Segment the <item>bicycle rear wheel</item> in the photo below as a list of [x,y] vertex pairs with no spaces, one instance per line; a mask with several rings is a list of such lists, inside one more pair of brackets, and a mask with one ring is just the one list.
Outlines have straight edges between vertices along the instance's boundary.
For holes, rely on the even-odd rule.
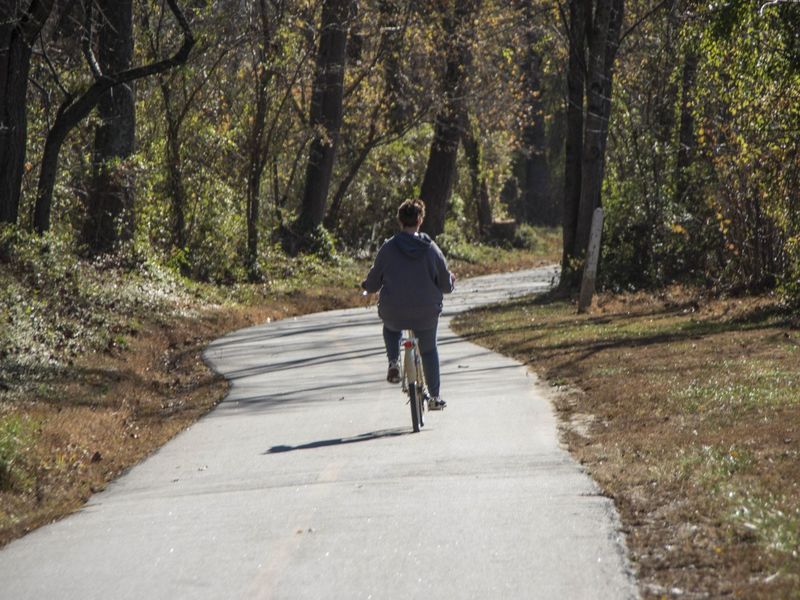
[[409,382],[409,402],[411,409],[412,428],[414,432],[419,432],[424,425],[423,409],[422,405],[423,399],[422,395],[419,390],[416,382]]

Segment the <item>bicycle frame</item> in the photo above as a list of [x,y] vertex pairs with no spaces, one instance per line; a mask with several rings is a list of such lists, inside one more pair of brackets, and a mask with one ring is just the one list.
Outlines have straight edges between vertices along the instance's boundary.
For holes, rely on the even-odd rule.
[[[402,378],[402,388],[404,393],[408,393],[408,386],[409,382],[422,383],[424,387],[424,374],[421,367],[421,362],[419,352],[418,340],[410,330],[405,330],[401,339],[400,344],[402,360],[401,370]],[[418,379],[423,380],[419,382]]]

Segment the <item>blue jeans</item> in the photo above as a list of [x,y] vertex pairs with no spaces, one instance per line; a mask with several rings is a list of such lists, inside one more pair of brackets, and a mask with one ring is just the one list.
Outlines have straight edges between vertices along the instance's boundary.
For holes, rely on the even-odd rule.
[[[428,390],[433,397],[438,396],[440,392],[440,370],[437,343],[437,326],[432,329],[413,331],[419,342],[419,348]],[[402,332],[389,329],[384,324],[383,333],[387,356],[390,361],[397,361],[399,357]]]

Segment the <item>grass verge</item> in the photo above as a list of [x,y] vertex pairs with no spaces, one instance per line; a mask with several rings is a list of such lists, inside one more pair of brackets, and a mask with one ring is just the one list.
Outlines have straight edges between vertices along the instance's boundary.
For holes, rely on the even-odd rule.
[[589,314],[577,316],[573,303],[540,297],[522,299],[506,305],[477,310],[458,317],[454,328],[474,341],[521,360],[562,390],[556,402],[568,448],[614,501],[622,519],[643,595],[649,598],[690,597],[797,598],[800,587],[800,335],[797,317],[785,314],[772,298],[709,299],[689,290],[675,287],[660,294],[600,295]]
[[[363,304],[358,287],[369,266],[369,260],[303,258],[294,260],[275,254],[264,284],[219,286],[188,281],[159,265],[134,255],[98,262],[76,260],[67,245],[55,238],[10,237],[0,239],[0,484],[0,546],[34,528],[76,510],[92,494],[194,422],[224,397],[228,384],[208,370],[200,355],[208,342],[232,330],[265,321],[324,310]],[[476,245],[451,260],[451,268],[461,277],[538,266],[552,261],[559,251],[556,237],[547,235],[546,251],[506,250]]]

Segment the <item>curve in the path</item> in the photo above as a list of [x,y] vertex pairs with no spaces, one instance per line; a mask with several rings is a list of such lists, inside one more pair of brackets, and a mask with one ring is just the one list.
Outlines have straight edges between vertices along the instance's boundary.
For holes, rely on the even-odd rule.
[[637,596],[612,505],[559,445],[552,408],[523,366],[459,339],[448,329],[449,316],[463,309],[547,287],[555,275],[552,269],[467,280],[448,301],[440,332],[444,392],[450,406],[442,413],[431,413],[421,434],[410,434],[410,414],[397,387],[386,384],[380,324],[372,308],[324,313],[236,331],[212,344],[205,354],[210,363],[232,381],[231,393],[218,408],[97,496],[77,514],[37,531],[0,551],[0,598],[132,598],[426,598],[628,598]]

